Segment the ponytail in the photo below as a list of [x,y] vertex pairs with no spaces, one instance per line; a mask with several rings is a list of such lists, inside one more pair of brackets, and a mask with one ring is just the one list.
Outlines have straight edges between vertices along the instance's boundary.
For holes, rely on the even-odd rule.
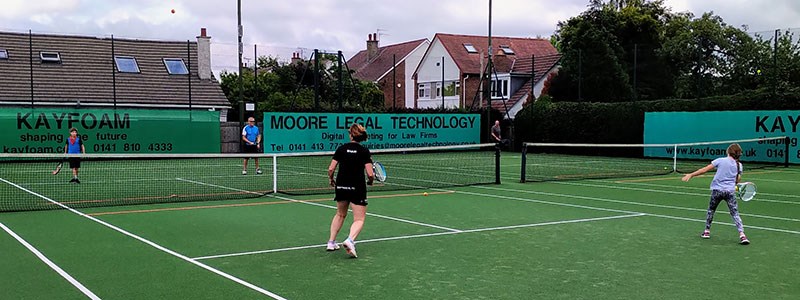
[[740,174],[741,172],[740,158],[741,158],[743,151],[740,145],[736,143],[734,143],[729,146],[726,151],[728,155],[732,157],[736,162],[737,170],[737,174]]

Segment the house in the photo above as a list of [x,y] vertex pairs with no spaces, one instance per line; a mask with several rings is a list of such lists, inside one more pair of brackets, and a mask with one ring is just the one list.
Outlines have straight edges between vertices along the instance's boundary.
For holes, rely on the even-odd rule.
[[414,108],[414,81],[412,76],[429,44],[428,39],[422,39],[380,47],[377,34],[370,34],[367,41],[366,49],[359,52],[347,62],[348,67],[355,71],[354,77],[362,80],[377,83],[384,94],[385,107],[389,108],[396,107]]
[[549,74],[557,72],[560,56],[549,40],[534,38],[492,37],[494,71],[491,82],[485,84],[484,90],[490,90],[491,99],[483,99],[483,93],[479,93],[482,84],[481,79],[488,63],[488,37],[437,33],[430,44],[414,74],[416,88],[415,93],[415,108],[484,106],[488,104],[506,114],[507,118],[512,118],[531,97],[539,97]]
[[212,73],[211,66],[210,39],[204,27],[194,41],[163,41],[63,35],[0,32],[0,107],[30,106],[39,107],[126,108],[177,109],[189,109],[220,110],[221,121],[225,121],[230,104]]

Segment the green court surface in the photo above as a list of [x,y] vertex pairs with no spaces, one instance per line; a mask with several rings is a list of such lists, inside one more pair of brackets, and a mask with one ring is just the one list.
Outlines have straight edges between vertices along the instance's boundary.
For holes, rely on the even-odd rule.
[[[8,230],[0,231],[0,245],[4,254],[0,260],[0,299],[84,299],[92,295],[104,299],[611,299],[796,299],[800,292],[797,276],[800,271],[800,167],[768,168],[746,172],[743,180],[756,182],[759,192],[754,201],[739,203],[750,245],[741,246],[724,203],[717,211],[711,239],[701,239],[711,176],[698,177],[685,184],[678,174],[630,178],[520,183],[520,155],[506,152],[501,161],[501,185],[492,184],[421,190],[383,191],[370,194],[367,220],[358,244],[359,259],[350,259],[344,251],[326,252],[324,248],[334,210],[331,194],[288,196],[281,194],[225,201],[206,201],[0,213],[0,221]],[[75,191],[62,193],[56,188],[37,190],[35,185],[27,185],[24,178],[3,178],[1,195],[13,195],[13,201],[74,201]],[[435,170],[416,170],[449,177],[485,170],[442,168]],[[202,193],[229,193],[232,187],[203,185]],[[12,232],[53,263],[48,264],[13,236]],[[351,219],[350,215],[338,239],[345,238]],[[81,178],[90,183],[113,178]],[[237,173],[238,167],[215,171]]]

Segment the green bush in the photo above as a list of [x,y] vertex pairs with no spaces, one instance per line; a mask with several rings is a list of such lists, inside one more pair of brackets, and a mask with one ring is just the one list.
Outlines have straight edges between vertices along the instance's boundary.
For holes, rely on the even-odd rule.
[[602,143],[643,143],[644,116],[646,112],[699,111],[783,110],[800,110],[800,89],[796,88],[776,93],[766,89],[750,91],[730,96],[721,96],[690,100],[676,99],[649,101],[608,103],[576,102],[552,102],[549,97],[543,96],[535,103],[527,106],[517,114],[514,122],[515,132],[515,140],[518,144],[524,142]]

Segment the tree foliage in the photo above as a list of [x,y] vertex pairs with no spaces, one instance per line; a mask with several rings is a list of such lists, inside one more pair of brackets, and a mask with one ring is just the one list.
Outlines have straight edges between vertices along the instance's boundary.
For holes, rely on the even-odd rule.
[[[232,105],[233,109],[230,113],[231,119],[237,119],[240,95],[244,102],[255,103],[257,112],[255,116],[260,118],[263,112],[274,111],[379,111],[383,110],[383,94],[375,83],[363,81],[353,78],[343,64],[340,75],[336,55],[320,54],[320,69],[318,82],[319,106],[316,105],[314,84],[315,68],[314,61],[304,61],[296,63],[281,63],[276,58],[267,56],[259,57],[257,64],[258,73],[257,78],[253,68],[244,68],[241,77],[242,83],[240,88],[239,77],[237,73],[222,71],[221,76],[221,86],[224,93]],[[342,92],[340,96],[340,83]]]
[[553,78],[549,94],[557,101],[578,101],[611,102],[676,98],[690,99],[733,94],[768,86],[778,89],[785,89],[798,84],[800,53],[790,34],[782,34],[774,46],[768,40],[751,36],[739,28],[726,24],[722,18],[709,12],[697,17],[690,13],[674,13],[660,0],[591,0],[588,9],[580,15],[559,23],[557,31],[552,40],[558,44],[563,56],[559,75]]

